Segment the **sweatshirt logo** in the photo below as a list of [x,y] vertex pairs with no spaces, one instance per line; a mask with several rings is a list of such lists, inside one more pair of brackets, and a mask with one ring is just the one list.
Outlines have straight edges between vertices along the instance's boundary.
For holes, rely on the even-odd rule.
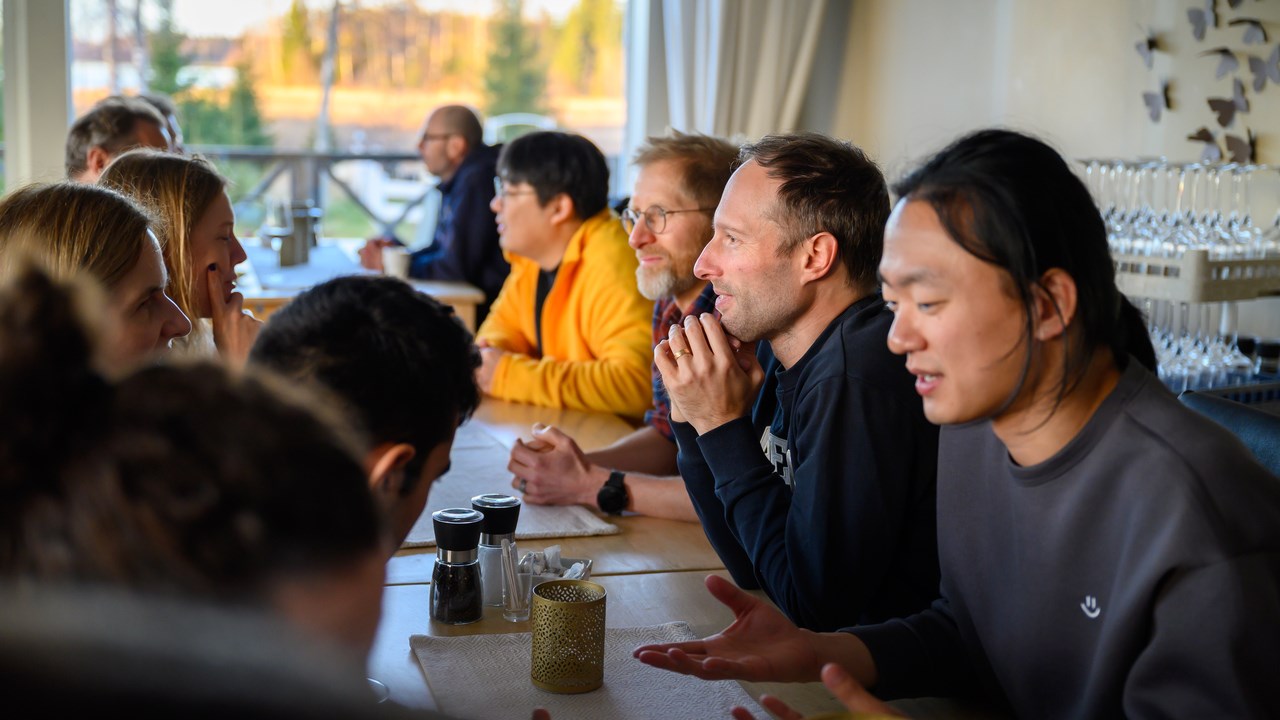
[[1086,596],[1085,601],[1079,605],[1083,612],[1088,618],[1093,619],[1097,618],[1101,614],[1101,609],[1094,596]]
[[774,468],[775,472],[781,476],[788,488],[794,490],[794,482],[791,456],[787,439],[775,435],[771,432],[771,428],[765,428],[760,439],[761,448],[766,458]]

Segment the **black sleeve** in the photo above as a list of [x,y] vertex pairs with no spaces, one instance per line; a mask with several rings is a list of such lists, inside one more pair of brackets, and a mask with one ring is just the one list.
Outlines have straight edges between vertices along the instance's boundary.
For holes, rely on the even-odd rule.
[[[722,504],[729,529],[749,555],[760,583],[777,605],[799,626],[821,632],[917,611],[937,597],[936,548],[931,506],[925,523],[917,520],[922,461],[927,468],[926,482],[932,479],[936,461],[936,430],[925,437],[908,404],[901,402],[901,391],[841,375],[814,383],[797,398],[788,435],[794,490],[789,488],[760,450],[751,425],[745,421],[728,423],[702,435],[698,442],[715,479],[715,494]],[[933,584],[917,602],[887,607],[886,597],[896,592],[897,563],[929,563],[933,569]],[[919,557],[903,552],[906,547],[920,548]]]
[[[410,274],[419,279],[465,281],[484,290],[494,283],[489,276],[498,273],[504,278],[506,264],[501,255],[495,218],[489,206],[494,194],[491,177],[479,181],[481,174],[473,172],[463,179],[453,191],[455,202],[447,238],[443,238],[444,249],[436,254],[415,255]],[[427,253],[435,249],[434,245],[420,252]]]
[[[698,433],[689,423],[670,422],[678,448],[677,462],[682,477],[709,541],[717,553],[736,584],[743,589],[757,589],[761,586],[755,575],[750,559],[727,525],[723,507],[715,492],[715,482],[698,445]],[[745,417],[736,422],[750,423]],[[761,455],[757,447],[756,455]]]

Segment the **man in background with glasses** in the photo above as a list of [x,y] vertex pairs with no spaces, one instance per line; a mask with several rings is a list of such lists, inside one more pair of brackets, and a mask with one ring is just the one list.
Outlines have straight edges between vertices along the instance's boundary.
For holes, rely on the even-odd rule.
[[[477,308],[477,322],[482,322],[509,272],[509,266],[502,253],[490,204],[494,192],[492,182],[500,146],[484,145],[482,125],[475,112],[465,106],[449,105],[435,109],[428,117],[417,148],[429,173],[439,178],[440,206],[430,244],[415,250],[410,257],[409,278],[466,282],[482,290],[486,301]],[[370,239],[359,253],[362,267],[383,271],[382,249],[403,244],[395,237],[384,236]]]
[[497,165],[498,179],[492,204],[502,247],[511,261],[511,272],[476,336],[483,363],[476,376],[482,391],[499,399],[545,406],[609,412],[639,421],[649,406],[648,371],[651,360],[648,319],[650,307],[637,290],[634,275],[636,261],[617,217],[607,206],[609,170],[601,151],[583,136],[559,132],[534,132],[511,141],[502,151]]
[[[632,163],[638,167],[633,197],[622,215],[622,223],[639,263],[635,274],[640,293],[653,302],[652,343],[667,337],[668,328],[688,315],[714,313],[715,294],[710,284],[694,276],[694,262],[712,236],[712,215],[736,162],[737,147],[721,138],[675,132],[671,137],[651,137],[638,150]],[[553,426],[538,424],[533,427],[534,442],[513,447],[510,466],[516,477],[512,486],[523,486],[527,503],[559,505],[580,504],[610,513],[629,511],[652,516],[691,521],[698,520],[676,465],[676,447],[669,421],[669,400],[655,366],[651,366],[652,407],[645,413],[645,425],[608,448],[585,454],[572,438]]]

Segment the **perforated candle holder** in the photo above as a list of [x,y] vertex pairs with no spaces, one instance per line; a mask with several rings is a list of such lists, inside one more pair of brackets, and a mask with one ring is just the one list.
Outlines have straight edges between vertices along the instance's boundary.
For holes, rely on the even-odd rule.
[[603,686],[603,674],[606,604],[606,590],[597,583],[581,580],[553,580],[540,583],[533,589],[531,613],[532,639],[531,680],[535,687],[552,693],[573,694],[589,692]]

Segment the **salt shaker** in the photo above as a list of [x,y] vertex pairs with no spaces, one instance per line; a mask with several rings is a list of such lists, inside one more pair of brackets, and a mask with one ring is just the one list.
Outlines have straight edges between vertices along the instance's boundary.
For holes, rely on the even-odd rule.
[[430,613],[433,620],[450,624],[463,624],[478,621],[482,615],[481,581],[477,550],[484,516],[475,510],[460,508],[449,508],[433,512],[432,517],[437,545],[437,555],[433,576],[430,598]]
[[514,535],[520,511],[520,501],[512,496],[500,494],[485,494],[472,497],[472,508],[485,516],[480,536],[478,552],[483,592],[483,604],[487,606],[500,607],[504,605],[504,576],[502,562],[502,540],[509,540],[515,553]]

